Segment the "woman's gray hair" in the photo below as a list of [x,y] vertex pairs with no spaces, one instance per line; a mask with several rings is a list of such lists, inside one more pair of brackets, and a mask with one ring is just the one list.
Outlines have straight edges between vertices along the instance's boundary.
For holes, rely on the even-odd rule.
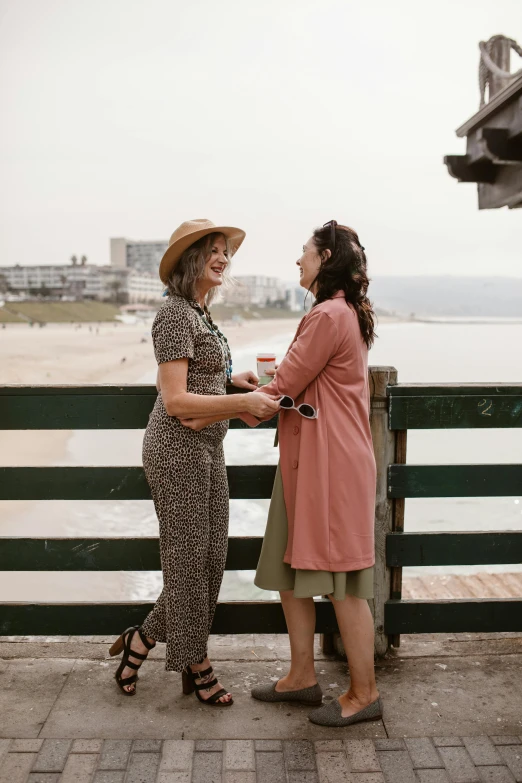
[[[212,246],[218,237],[222,237],[226,239],[227,255],[229,262],[223,274],[223,282],[226,286],[231,281],[228,272],[231,258],[229,241],[221,233],[213,233],[203,237],[185,250],[169,277],[167,281],[167,288],[170,295],[177,295],[189,300],[197,300],[197,283],[203,276],[206,264],[209,259],[212,250]],[[209,306],[216,295],[218,286],[211,288],[206,297],[205,304]]]

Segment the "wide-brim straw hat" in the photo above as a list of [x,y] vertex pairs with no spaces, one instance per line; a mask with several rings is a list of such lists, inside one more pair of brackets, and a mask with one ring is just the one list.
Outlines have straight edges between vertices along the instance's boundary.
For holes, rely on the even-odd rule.
[[169,245],[162,258],[159,269],[159,275],[162,282],[166,284],[172,271],[185,251],[198,240],[207,235],[214,233],[219,233],[224,235],[228,241],[230,255],[233,256],[242,243],[245,237],[245,232],[239,228],[223,226],[216,226],[212,221],[204,219],[197,219],[183,222],[170,237]]

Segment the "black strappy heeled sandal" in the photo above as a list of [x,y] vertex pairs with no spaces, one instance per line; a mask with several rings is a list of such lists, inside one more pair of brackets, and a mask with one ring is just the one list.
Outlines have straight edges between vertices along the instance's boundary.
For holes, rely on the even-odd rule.
[[[121,690],[127,695],[134,695],[136,692],[136,686],[131,690],[126,690],[124,687],[136,683],[139,675],[135,674],[126,678],[121,677],[123,670],[128,667],[136,671],[140,668],[142,662],[148,657],[148,653],[144,654],[135,651],[131,649],[132,640],[136,632],[138,633],[141,641],[148,650],[154,649],[155,645],[150,643],[147,638],[142,632],[140,626],[134,626],[125,630],[112,645],[109,651],[110,656],[117,656],[123,649],[123,655],[121,663],[115,674],[116,681]],[[129,657],[138,659],[141,663],[135,663],[129,660]]]
[[222,688],[212,695],[205,699],[201,696],[200,691],[209,689],[216,685],[219,681],[214,677],[208,682],[198,684],[195,680],[200,680],[207,676],[214,675],[212,666],[204,670],[194,672],[188,665],[182,673],[182,685],[184,694],[189,695],[195,691],[197,697],[199,701],[210,706],[226,707],[233,705],[233,698],[226,702],[218,701],[222,696],[229,695],[228,691]]

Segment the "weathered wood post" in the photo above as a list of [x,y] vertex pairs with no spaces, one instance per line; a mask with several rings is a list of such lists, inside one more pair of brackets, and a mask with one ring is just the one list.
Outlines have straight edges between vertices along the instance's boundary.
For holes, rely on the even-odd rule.
[[[384,606],[391,593],[391,570],[386,565],[386,534],[393,531],[394,519],[394,501],[387,497],[387,482],[388,466],[396,461],[396,434],[388,428],[389,399],[386,392],[387,385],[395,385],[397,381],[397,370],[392,367],[370,367],[371,417],[371,429],[377,468],[376,503],[375,508],[375,536],[376,558],[374,580],[374,600],[369,602],[374,616],[375,634],[375,651],[377,656],[384,656],[390,644],[384,630]],[[322,648],[325,653],[335,653],[345,658],[345,653],[340,634],[336,633],[331,635],[322,635]]]
[[[510,72],[510,56],[511,48],[509,40],[500,36],[492,42],[492,46],[490,54],[492,61],[502,70],[508,73]],[[488,98],[489,100],[508,85],[511,79],[493,72],[489,77],[489,93]]]
[[393,500],[388,498],[388,466],[395,462],[396,448],[396,435],[388,426],[389,406],[389,399],[386,392],[387,386],[397,384],[397,370],[392,367],[370,367],[371,408],[371,429],[377,468],[376,503],[375,510],[375,541],[376,553],[373,608],[375,635],[375,651],[377,656],[383,656],[389,647],[388,638],[384,630],[384,603],[390,598],[391,586],[391,571],[386,565],[386,535],[393,531],[393,519],[394,509]]

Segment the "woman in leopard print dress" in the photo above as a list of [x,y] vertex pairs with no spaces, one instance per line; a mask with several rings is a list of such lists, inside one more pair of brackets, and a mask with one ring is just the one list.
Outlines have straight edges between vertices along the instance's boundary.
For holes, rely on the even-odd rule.
[[233,698],[216,680],[207,657],[207,644],[223,575],[227,550],[229,501],[227,480],[222,443],[228,428],[228,420],[247,411],[257,416],[274,414],[280,405],[272,398],[254,393],[226,396],[226,382],[251,390],[257,387],[257,377],[251,372],[232,375],[232,363],[226,339],[213,323],[207,308],[233,254],[243,241],[244,233],[238,229],[218,227],[206,219],[183,223],[174,233],[160,265],[160,277],[167,286],[168,297],[156,316],[152,329],[154,350],[158,366],[158,396],[145,433],[143,448],[143,463],[159,522],[160,548],[164,587],[153,609],[140,627],[127,629],[112,646],[111,654],[125,653],[115,679],[126,694],[135,694],[138,668],[157,641],[166,642],[166,670],[182,671],[184,693],[195,691],[199,699],[210,705],[229,706]]

